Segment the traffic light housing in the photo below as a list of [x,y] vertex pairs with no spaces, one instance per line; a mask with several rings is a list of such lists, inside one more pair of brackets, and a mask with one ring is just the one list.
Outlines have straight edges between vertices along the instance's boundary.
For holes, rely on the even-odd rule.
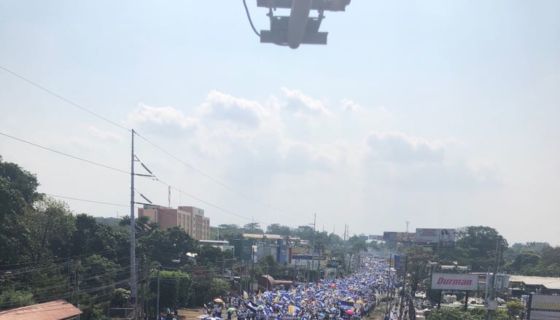
[[[261,30],[260,35],[260,43],[273,43],[278,45],[287,46],[295,49],[301,44],[327,44],[328,32],[322,32],[318,30],[324,17],[324,11],[344,11],[351,0],[257,0],[257,7],[269,7],[270,30]],[[290,9],[290,16],[274,16],[273,11],[278,8]],[[314,17],[309,16],[312,10],[318,10],[318,16]]]

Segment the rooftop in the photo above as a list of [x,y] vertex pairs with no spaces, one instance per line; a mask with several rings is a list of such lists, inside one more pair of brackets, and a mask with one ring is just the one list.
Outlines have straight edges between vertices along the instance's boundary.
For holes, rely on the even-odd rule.
[[0,312],[0,320],[24,320],[28,319],[39,320],[62,320],[71,319],[78,316],[82,313],[78,308],[64,300],[57,300],[54,301],[27,306]]
[[288,237],[280,235],[274,234],[259,234],[245,233],[244,232],[243,237],[249,239],[265,239],[276,240],[280,240],[288,238],[290,240],[300,240],[300,238],[298,237]]
[[510,282],[521,282],[525,284],[525,285],[536,286],[540,285],[548,289],[555,290],[560,290],[560,277],[546,277],[530,276],[514,275],[510,275]]

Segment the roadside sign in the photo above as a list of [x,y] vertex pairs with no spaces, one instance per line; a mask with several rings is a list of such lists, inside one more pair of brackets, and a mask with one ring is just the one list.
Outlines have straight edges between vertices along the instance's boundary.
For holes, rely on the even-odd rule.
[[466,274],[439,273],[438,273],[432,273],[432,289],[441,290],[470,291],[474,291],[478,290],[478,275]]

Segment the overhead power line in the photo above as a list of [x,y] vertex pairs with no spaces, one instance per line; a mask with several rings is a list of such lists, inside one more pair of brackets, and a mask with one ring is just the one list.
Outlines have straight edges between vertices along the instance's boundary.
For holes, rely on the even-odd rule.
[[245,194],[207,173],[177,156],[160,146],[148,139],[142,135],[135,131],[136,135],[143,140],[149,144],[153,147],[167,155],[178,162],[191,169],[195,171],[204,177],[210,180],[223,188],[228,191],[244,198],[250,201],[260,203],[264,207],[268,209],[274,209],[269,205]]
[[[97,118],[126,131],[132,130],[104,116],[99,114],[84,106],[28,78],[4,66],[0,65],[0,69],[45,92],[65,102],[70,105],[83,111]],[[135,132],[137,136],[144,140],[155,148],[159,150],[188,167],[227,190],[242,196],[247,199],[253,201],[255,200],[231,187],[218,179],[217,179],[169,152],[151,141],[142,135]],[[38,146],[44,149],[49,150],[49,148]],[[21,141],[31,144],[33,144],[27,141]],[[119,171],[123,172],[123,170],[117,169]],[[9,136],[12,138],[18,139],[17,138]],[[63,152],[56,152],[61,154]]]
[[70,158],[94,165],[100,167],[121,173],[129,174],[129,172],[94,161],[83,158],[76,156],[60,151],[51,148],[20,138],[14,136],[0,131],[0,135],[11,139],[17,141],[36,147],[41,149],[61,155]]
[[[247,220],[253,220],[253,219],[238,214],[232,211],[215,204],[209,201],[203,199],[190,193],[184,191],[168,183],[161,179],[150,170],[140,159],[137,155],[134,155],[135,161],[139,162],[146,171],[150,173],[149,177],[163,185],[164,185],[182,194],[199,201],[205,204],[215,208],[225,213]],[[153,202],[148,199],[141,193],[138,191],[136,192],[150,204]],[[167,152],[163,149],[159,149],[165,152]],[[149,142],[150,141],[142,137],[144,139]],[[159,145],[155,147],[160,148]],[[174,158],[176,157],[170,154]],[[176,159],[180,161],[177,157]]]
[[253,221],[255,220],[249,217],[245,216],[244,216],[213,203],[203,199],[197,196],[190,193],[186,192],[181,189],[174,186],[158,178],[157,178],[156,182],[157,181],[163,185],[167,186],[176,191],[186,196],[201,202],[207,205],[219,210],[223,212],[237,217],[243,219],[247,221]]
[[137,136],[149,144],[153,147],[167,155],[185,166],[197,172],[201,175],[228,190],[235,193],[240,194],[240,192],[229,186],[223,182],[199,169],[193,165],[187,162],[163,148],[153,142],[137,132],[136,133]]
[[129,208],[129,205],[115,203],[102,201],[92,200],[79,198],[68,196],[59,195],[55,194],[45,193],[43,194],[56,198],[85,202],[98,204],[105,205],[123,207]]
[[50,89],[45,87],[38,83],[16,72],[5,67],[0,65],[0,69],[1,69],[10,74],[41,90],[47,93],[56,97],[72,106],[90,114],[123,130],[130,131],[130,129],[93,111],[89,108],[83,106],[73,101]]
[[[253,197],[247,195],[242,192],[207,173],[170,152],[140,134],[134,130],[135,135],[165,154],[204,177],[225,189],[246,199],[272,210],[279,211],[268,204]],[[127,131],[131,131],[131,129],[124,126],[74,101],[8,68],[4,66],[0,65],[0,69],[44,92],[49,94],[57,98],[71,106],[83,111],[114,126]],[[34,146],[40,148],[95,165],[130,175],[130,172],[78,157],[74,156],[46,147],[0,132],[0,134],[5,136]],[[246,2],[244,4],[249,18],[254,31],[258,34],[252,23]],[[138,174],[140,176],[151,177],[148,175]],[[141,165],[150,172],[142,163]],[[193,195],[188,196],[195,198]],[[212,205],[216,208],[220,207]]]

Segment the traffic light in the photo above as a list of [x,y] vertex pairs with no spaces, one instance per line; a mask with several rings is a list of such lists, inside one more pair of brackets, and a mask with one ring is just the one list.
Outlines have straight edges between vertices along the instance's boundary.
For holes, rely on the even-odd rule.
[[[346,6],[352,1],[350,0],[312,0],[311,3],[311,9],[314,10],[337,11],[345,11]],[[257,0],[257,7],[276,8],[292,8],[293,0]],[[294,0],[297,2],[302,0]]]
[[[320,32],[319,29],[324,16],[324,11],[344,11],[351,0],[257,0],[257,7],[269,7],[270,30],[262,30],[260,33],[260,43],[273,43],[279,45],[288,46],[294,49],[299,47],[300,44],[326,44],[327,40],[328,32]],[[273,11],[278,8],[290,9],[290,16],[274,16]],[[318,17],[311,17],[310,14],[313,9],[318,11]]]

